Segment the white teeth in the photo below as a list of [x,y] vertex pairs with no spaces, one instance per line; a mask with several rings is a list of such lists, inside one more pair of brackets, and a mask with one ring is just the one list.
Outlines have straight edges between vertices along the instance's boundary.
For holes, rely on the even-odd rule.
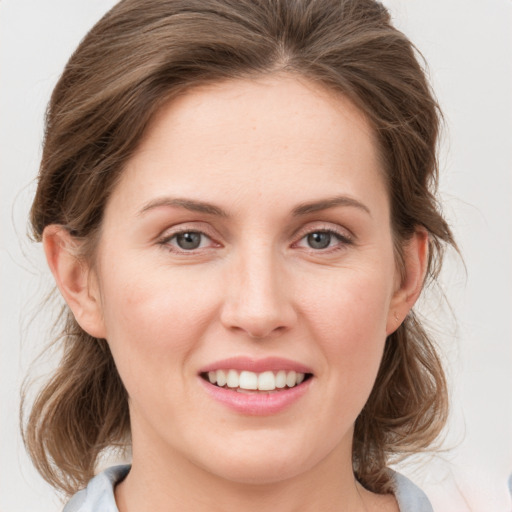
[[268,371],[257,373],[249,371],[243,371],[239,372],[233,369],[223,370],[209,371],[207,375],[210,383],[215,384],[220,387],[237,388],[243,390],[249,390],[272,391],[286,387],[291,388],[303,382],[305,378],[305,374],[292,371],[281,370],[276,372]]
[[286,382],[286,383],[288,387],[293,387],[296,383],[296,379],[297,375],[295,371],[291,371],[287,373]]
[[277,388],[284,388],[286,385],[286,372],[283,370],[277,372],[275,380],[275,384]]
[[227,376],[227,383],[226,381],[227,386],[231,388],[235,388],[239,387],[239,376],[237,371],[235,370],[229,370]]
[[240,373],[239,386],[240,388],[248,390],[254,390],[258,389],[258,376],[256,373],[248,371],[243,371]]
[[227,380],[227,378],[226,373],[222,370],[218,370],[214,373],[216,373],[216,384],[221,387],[222,387],[226,384]]
[[272,371],[267,371],[262,373],[257,377],[258,383],[258,390],[264,390],[269,391],[275,389],[275,377]]

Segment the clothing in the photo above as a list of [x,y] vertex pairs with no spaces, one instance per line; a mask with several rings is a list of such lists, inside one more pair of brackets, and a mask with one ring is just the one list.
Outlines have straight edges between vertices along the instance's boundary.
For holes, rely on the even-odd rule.
[[[114,486],[128,475],[130,468],[129,464],[120,466],[114,466],[99,474],[90,481],[86,489],[82,490],[75,494],[65,507],[63,512],[118,512],[114,496]],[[399,506],[400,512],[433,512],[432,506],[424,493],[414,484],[404,476],[398,473],[391,471],[392,478],[395,485],[395,496]]]

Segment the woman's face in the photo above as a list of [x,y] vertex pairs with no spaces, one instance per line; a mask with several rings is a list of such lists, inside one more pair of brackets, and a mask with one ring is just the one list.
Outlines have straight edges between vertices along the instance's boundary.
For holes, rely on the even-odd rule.
[[192,467],[238,482],[269,482],[290,478],[331,460],[350,462],[353,425],[373,387],[387,335],[398,325],[395,319],[400,283],[394,260],[389,203],[373,134],[363,115],[348,101],[295,77],[278,77],[233,81],[194,90],[167,105],[158,115],[140,147],[127,166],[106,208],[90,291],[100,306],[94,334],[106,337],[129,396],[134,459],[144,452],[146,459],[176,461],[184,471]]

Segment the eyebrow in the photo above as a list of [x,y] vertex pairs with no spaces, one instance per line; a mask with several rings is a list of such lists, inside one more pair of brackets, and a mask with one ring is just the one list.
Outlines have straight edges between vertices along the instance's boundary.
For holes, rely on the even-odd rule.
[[366,205],[355,199],[347,196],[338,196],[329,198],[314,202],[301,204],[294,208],[292,212],[293,216],[300,216],[320,211],[339,206],[345,206],[354,207],[362,210],[371,216],[371,211]]
[[[224,217],[228,217],[228,214],[220,208],[210,203],[190,199],[178,198],[164,197],[155,199],[146,204],[140,211],[138,215],[142,215],[151,210],[161,207],[177,207],[186,209],[191,211]],[[363,210],[371,216],[370,209],[365,205],[356,199],[346,196],[338,196],[317,201],[300,204],[292,210],[292,216],[301,216],[339,206],[345,206],[354,207]]]
[[218,207],[209,203],[189,199],[164,197],[162,198],[158,198],[153,200],[148,203],[140,210],[139,215],[141,215],[153,209],[161,207],[178,207],[186,209],[190,211],[220,216],[223,217],[228,217],[228,215],[225,211]]

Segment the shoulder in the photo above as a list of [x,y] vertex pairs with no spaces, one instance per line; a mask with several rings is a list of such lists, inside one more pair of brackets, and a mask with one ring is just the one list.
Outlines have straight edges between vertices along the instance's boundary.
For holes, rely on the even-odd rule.
[[390,470],[391,477],[393,482],[395,497],[398,503],[400,512],[434,512],[431,504],[425,493],[410,480],[406,477],[394,471]]
[[90,481],[86,488],[80,491],[74,495],[64,508],[63,512],[118,512],[114,496],[114,488],[116,484],[123,480],[130,470],[130,465],[120,465],[109,468],[96,476]]

